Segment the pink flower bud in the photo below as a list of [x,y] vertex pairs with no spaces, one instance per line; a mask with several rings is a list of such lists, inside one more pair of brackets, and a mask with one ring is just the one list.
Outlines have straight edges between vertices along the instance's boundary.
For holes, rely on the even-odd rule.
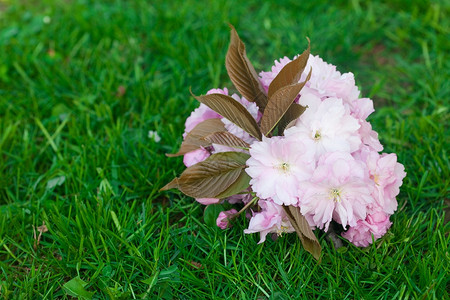
[[232,210],[224,211],[220,212],[220,213],[216,221],[217,226],[221,228],[222,229],[230,228],[231,226],[229,223],[229,217],[237,213],[237,210],[235,209],[230,209]]

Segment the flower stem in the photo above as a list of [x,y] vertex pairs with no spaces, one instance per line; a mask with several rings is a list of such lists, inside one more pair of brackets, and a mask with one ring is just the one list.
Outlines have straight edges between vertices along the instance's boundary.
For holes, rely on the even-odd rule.
[[236,218],[238,216],[248,208],[252,205],[259,200],[259,198],[255,196],[252,200],[247,203],[240,211],[236,213],[232,216],[230,217],[232,218]]

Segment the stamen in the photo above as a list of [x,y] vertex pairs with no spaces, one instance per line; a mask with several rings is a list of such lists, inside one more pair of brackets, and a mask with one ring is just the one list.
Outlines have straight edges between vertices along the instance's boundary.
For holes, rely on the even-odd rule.
[[314,139],[317,140],[319,140],[321,138],[321,134],[320,131],[316,131],[315,136],[314,134]]
[[370,175],[370,179],[374,180],[375,184],[378,185],[379,185],[379,175],[377,174],[373,174],[375,175]]
[[287,173],[289,170],[289,164],[285,162],[284,162],[280,164],[279,168],[285,173]]
[[335,202],[341,202],[341,197],[340,193],[341,191],[336,188],[334,188],[330,190],[330,198]]
[[287,233],[287,231],[288,227],[286,226],[281,225],[280,229],[278,229],[276,233],[277,233],[278,236],[282,236],[283,233]]

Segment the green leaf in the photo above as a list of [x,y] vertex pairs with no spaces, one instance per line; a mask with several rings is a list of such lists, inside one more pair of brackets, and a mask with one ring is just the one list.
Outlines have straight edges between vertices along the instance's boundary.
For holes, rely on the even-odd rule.
[[211,143],[237,148],[244,148],[249,149],[250,145],[241,139],[230,133],[225,131],[221,132],[216,132],[209,135],[203,138],[205,140]]
[[253,66],[247,57],[244,43],[240,39],[234,27],[230,25],[231,29],[230,42],[229,48],[226,57],[226,63],[225,63],[228,74],[231,80],[237,89],[241,94],[244,97],[249,101],[256,103],[261,111],[264,111],[267,101],[267,96],[260,82],[257,74]]
[[292,61],[287,64],[278,74],[271,83],[268,90],[268,97],[271,98],[275,92],[284,87],[299,82],[301,75],[306,67],[307,63],[310,53],[310,42],[308,38],[308,48],[298,57]]
[[290,221],[300,239],[305,250],[312,254],[314,258],[320,262],[321,258],[320,259],[321,253],[321,247],[316,237],[310,227],[305,217],[300,213],[300,208],[292,206],[283,206],[284,209],[289,218]]
[[270,98],[261,120],[261,132],[267,136],[274,128],[287,111],[305,84],[309,79],[311,75],[311,70],[304,82],[292,84],[284,87],[275,92],[273,96]]
[[244,171],[246,170],[242,170],[239,176],[234,183],[230,185],[227,189],[215,197],[221,199],[235,195],[244,191],[249,187],[249,183],[251,179],[249,175]]
[[106,265],[102,270],[102,275],[105,277],[111,277],[114,273],[111,266],[110,265]]
[[168,268],[160,272],[159,278],[162,280],[171,278],[176,277],[179,275],[178,269],[177,265],[173,265]]
[[210,94],[208,95],[197,96],[193,95],[193,97],[227,119],[236,125],[244,130],[257,139],[261,140],[261,133],[255,119],[251,115],[246,108],[237,101],[231,97],[226,95],[220,94]]
[[187,134],[185,139],[182,143],[180,148],[178,152],[174,154],[166,154],[166,156],[171,157],[179,156],[195,150],[201,147],[206,147],[212,144],[203,138],[208,135],[212,133],[220,131],[224,131],[225,129],[223,122],[217,118],[213,119],[208,119],[200,123],[196,126]]
[[90,292],[86,291],[84,287],[88,284],[84,281],[79,278],[81,277],[75,277],[63,285],[63,288],[66,293],[70,296],[74,297],[78,297],[82,299],[92,299],[94,292]]
[[144,280],[141,280],[142,283],[147,284],[149,285],[149,289],[150,289],[157,283],[160,271],[158,269],[152,276]]
[[177,265],[173,265],[168,268],[164,270],[158,270],[150,277],[144,280],[141,280],[142,283],[147,284],[149,285],[148,290],[151,290],[153,286],[159,285],[161,282],[165,281],[169,281],[170,283],[179,282],[180,282],[179,270],[178,269]]
[[110,212],[113,222],[114,223],[117,230],[122,237],[123,235],[122,228],[119,221],[117,216],[115,212],[112,209]]
[[292,103],[291,105],[281,119],[278,124],[278,135],[282,135],[286,129],[293,125],[294,124],[289,124],[293,121],[297,120],[303,113],[306,109],[306,107],[296,103]]
[[204,219],[205,223],[209,226],[212,227],[216,226],[216,222],[217,218],[220,213],[221,212],[225,210],[223,206],[220,204],[207,205],[204,211]]
[[163,188],[160,190],[165,190],[176,187],[185,194],[194,198],[216,198],[227,189],[238,179],[241,174],[241,172],[246,166],[246,162],[250,156],[249,154],[238,152],[225,152],[221,153],[213,154],[204,161],[198,163],[188,168],[182,173],[180,177],[175,179]]

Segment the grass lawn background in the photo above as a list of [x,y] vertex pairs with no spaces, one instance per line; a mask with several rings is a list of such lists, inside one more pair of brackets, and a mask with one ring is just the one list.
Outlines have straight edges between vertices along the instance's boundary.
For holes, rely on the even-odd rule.
[[[294,298],[357,299],[402,299],[406,298],[449,299],[449,226],[445,214],[449,197],[449,68],[449,5],[442,1],[391,1],[388,5],[375,1],[280,1],[274,2],[250,1],[36,1],[32,3],[1,0],[0,5],[0,295],[7,299],[67,298],[64,284],[77,277],[88,284],[73,293],[101,299],[164,298],[200,298],[285,299]],[[164,154],[175,151],[181,142],[185,119],[198,104],[189,94],[189,86],[197,94],[204,94],[210,88],[231,86],[224,64],[229,38],[228,22],[233,24],[246,44],[249,57],[258,71],[269,69],[275,59],[284,56],[292,57],[307,47],[305,36],[310,38],[313,53],[336,65],[341,72],[353,72],[364,96],[374,99],[376,111],[369,118],[387,152],[395,152],[408,173],[398,197],[399,209],[392,217],[393,226],[384,237],[368,248],[357,248],[347,243],[337,250],[322,237],[323,257],[321,265],[303,250],[295,233],[258,245],[259,235],[243,235],[248,222],[244,217],[226,231],[203,224],[203,206],[175,191],[160,193],[159,189],[183,170],[182,158],[166,158]],[[147,136],[151,129],[162,137],[158,144]],[[46,229],[37,245],[38,228],[45,222]]]

